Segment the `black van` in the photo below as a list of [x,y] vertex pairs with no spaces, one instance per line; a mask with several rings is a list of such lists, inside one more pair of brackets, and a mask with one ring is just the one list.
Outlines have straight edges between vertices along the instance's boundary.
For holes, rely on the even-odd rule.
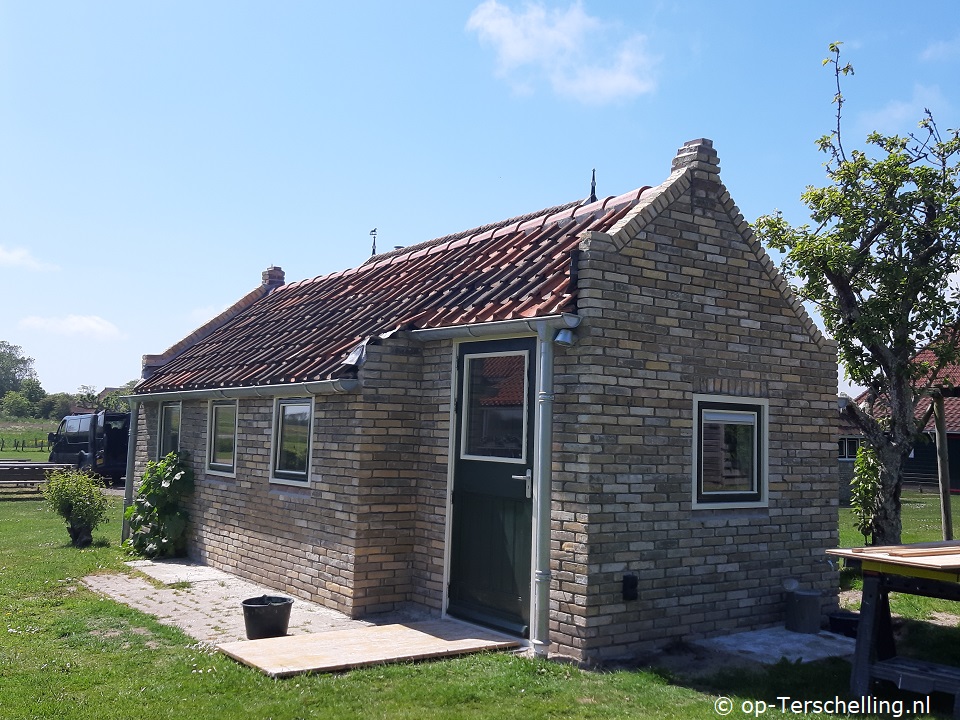
[[98,413],[68,415],[62,419],[57,431],[48,435],[51,450],[49,462],[68,463],[79,469],[86,469],[102,477],[118,482],[126,473],[128,438],[131,414],[102,411]]

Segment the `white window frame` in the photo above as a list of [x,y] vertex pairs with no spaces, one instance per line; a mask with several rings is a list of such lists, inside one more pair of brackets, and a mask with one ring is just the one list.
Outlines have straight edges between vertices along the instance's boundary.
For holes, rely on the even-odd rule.
[[842,436],[838,438],[838,443],[843,442],[845,448],[842,454],[839,451],[839,443],[838,446],[838,459],[842,462],[854,462],[856,459],[856,450],[852,456],[848,454],[848,445],[849,441],[856,441],[858,449],[863,442],[863,436]]
[[[208,408],[207,458],[206,469],[208,474],[236,478],[238,442],[239,400],[210,400]],[[217,439],[217,430],[216,419],[218,408],[233,408],[234,415],[233,430],[233,443],[232,464],[217,463],[213,462],[214,450]]]
[[[768,488],[769,444],[769,401],[762,398],[694,394],[693,399],[693,436],[691,464],[692,468],[692,505],[694,509],[722,509],[767,507],[769,503]],[[746,492],[702,492],[701,433],[704,411],[727,414],[733,417],[738,415],[751,418],[755,428],[756,488]]]
[[[308,487],[311,483],[313,435],[315,410],[313,397],[284,397],[275,399],[274,404],[272,435],[270,459],[270,483],[295,487]],[[288,471],[277,471],[278,454],[280,450],[280,438],[282,419],[281,407],[288,404],[309,405],[309,419],[307,435],[307,456],[306,471],[301,479],[293,476],[299,474]]]
[[157,459],[161,460],[166,456],[162,453],[163,445],[163,441],[165,430],[164,426],[165,412],[165,408],[169,408],[176,407],[178,416],[177,441],[177,447],[171,451],[179,453],[182,428],[182,420],[183,416],[182,409],[182,402],[177,401],[171,402],[161,402],[158,411],[158,431],[157,454]]
[[[460,459],[484,462],[504,463],[522,465],[528,464],[529,411],[528,403],[529,387],[530,354],[528,350],[507,350],[495,352],[483,353],[468,353],[463,355],[463,376],[460,380],[462,397],[461,410],[463,414],[460,424]],[[467,453],[468,445],[470,391],[469,387],[470,375],[470,364],[472,360],[499,357],[512,357],[515,356],[524,356],[524,385],[522,419],[522,449],[520,458],[511,458],[499,456],[475,455]]]

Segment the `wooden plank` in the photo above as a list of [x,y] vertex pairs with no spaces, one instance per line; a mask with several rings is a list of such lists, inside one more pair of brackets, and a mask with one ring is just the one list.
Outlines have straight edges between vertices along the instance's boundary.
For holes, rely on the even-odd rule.
[[825,552],[832,554],[840,554],[836,551],[843,551],[856,554],[863,553],[883,553],[908,548],[936,548],[946,546],[958,546],[957,540],[941,540],[922,543],[914,543],[906,545],[866,546],[862,547],[830,549]]
[[277,678],[312,672],[332,672],[370,665],[419,660],[518,647],[521,640],[500,633],[453,620],[446,619],[416,623],[373,626],[303,635],[222,644],[218,648],[231,658],[260,670],[269,676]]
[[960,548],[955,541],[941,542],[934,545],[919,544],[902,546],[884,546],[888,549],[872,548],[847,548],[826,550],[827,554],[874,564],[873,568],[882,572],[889,567],[899,566],[931,570],[942,570],[947,571],[960,570]]
[[954,543],[947,546],[936,548],[918,548],[910,546],[906,546],[898,550],[892,550],[887,552],[890,556],[899,557],[928,556],[927,557],[942,555],[960,554],[960,544]]

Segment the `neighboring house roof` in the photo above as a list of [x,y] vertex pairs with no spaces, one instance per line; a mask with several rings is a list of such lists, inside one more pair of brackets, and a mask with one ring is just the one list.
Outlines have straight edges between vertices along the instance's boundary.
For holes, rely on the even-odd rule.
[[[937,379],[936,386],[942,388],[945,395],[944,400],[944,411],[946,431],[952,434],[960,434],[960,397],[951,397],[960,387],[960,363],[950,363],[941,368],[937,373]],[[938,361],[933,350],[928,346],[917,353],[914,362],[919,363],[928,363],[931,367],[935,367]],[[929,403],[922,400],[915,406],[914,415],[918,421],[923,418],[929,407]],[[883,414],[887,411],[885,398],[880,397],[874,411]],[[854,401],[861,406],[869,397],[869,391],[862,391]],[[935,421],[932,415],[923,430],[927,432],[935,432]],[[860,434],[858,427],[852,434]]]
[[160,356],[145,356],[145,377],[135,389],[138,394],[172,391],[266,385],[324,380],[345,374],[344,360],[364,340],[398,329],[423,329],[549,316],[576,310],[576,283],[570,272],[582,232],[608,232],[638,204],[647,186],[625,194],[588,203],[579,201],[448,236],[372,258],[357,268],[247,294],[244,308],[232,308]]

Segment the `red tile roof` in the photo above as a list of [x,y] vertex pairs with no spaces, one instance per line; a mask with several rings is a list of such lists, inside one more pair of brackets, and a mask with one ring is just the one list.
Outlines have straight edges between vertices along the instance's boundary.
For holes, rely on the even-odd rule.
[[345,374],[343,361],[357,345],[370,338],[396,329],[433,328],[555,315],[576,310],[576,289],[571,281],[571,252],[578,247],[580,233],[587,231],[607,232],[637,204],[646,187],[585,205],[579,201],[448,236],[376,257],[353,269],[277,287],[225,319],[223,324],[190,342],[181,342],[164,356],[165,363],[137,386],[136,393],[267,385],[324,380]]
[[[952,363],[944,366],[937,374],[937,382],[933,385],[943,389],[944,395],[949,390],[960,389],[960,363]],[[955,434],[960,434],[960,397],[945,396],[944,401],[945,424],[948,433]],[[924,362],[934,367],[938,364],[934,351],[928,346],[917,353],[914,362],[919,363]],[[921,400],[917,405],[914,412],[915,419],[919,421],[926,413],[929,407],[929,402]],[[875,407],[875,412],[881,415],[888,413],[885,398],[881,397]],[[925,432],[935,432],[935,421],[932,416],[924,428]],[[869,391],[863,391],[854,401],[859,404],[865,402],[869,395]],[[860,434],[858,429],[855,434]]]

